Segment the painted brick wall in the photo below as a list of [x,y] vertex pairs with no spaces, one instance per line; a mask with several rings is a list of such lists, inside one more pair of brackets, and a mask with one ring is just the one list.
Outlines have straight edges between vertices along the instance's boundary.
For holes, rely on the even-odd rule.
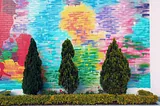
[[39,53],[41,58],[43,62],[43,66],[46,71],[45,75],[47,79],[44,88],[52,88],[56,89],[61,87],[58,84],[58,71],[61,60],[61,46],[64,40],[68,38],[72,41],[75,49],[75,54],[74,61],[77,66],[79,70],[80,79],[80,83],[79,90],[88,89],[98,88],[99,84],[99,75],[105,56],[106,51],[113,38],[116,38],[119,46],[126,57],[127,57],[130,64],[130,68],[132,69],[132,75],[127,87],[131,88],[150,88],[150,41],[150,32],[149,28],[150,24],[149,17],[149,4],[148,0],[76,0],[4,0],[0,0],[0,89],[21,89],[21,83],[23,76],[24,65],[25,57],[28,51],[30,39],[32,37],[34,38],[37,44]]

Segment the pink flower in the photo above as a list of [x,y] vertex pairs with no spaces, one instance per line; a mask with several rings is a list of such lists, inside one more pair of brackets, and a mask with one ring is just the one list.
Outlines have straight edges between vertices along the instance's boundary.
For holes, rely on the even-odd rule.
[[62,93],[62,90],[60,88],[60,93]]
[[98,85],[98,90],[100,88]]

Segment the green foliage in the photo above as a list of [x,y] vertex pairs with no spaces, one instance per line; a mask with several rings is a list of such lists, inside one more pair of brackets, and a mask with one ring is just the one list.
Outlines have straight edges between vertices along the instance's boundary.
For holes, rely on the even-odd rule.
[[66,39],[62,45],[62,59],[61,64],[59,70],[60,75],[59,76],[59,85],[61,85],[69,94],[74,92],[77,88],[79,83],[78,73],[78,69],[77,68],[74,64],[72,60],[72,58],[74,55],[74,50],[72,45],[70,41],[70,40],[67,39],[67,41]]
[[53,104],[58,105],[64,105],[62,104],[69,105],[88,105],[103,104],[112,104],[114,102],[115,98],[115,97],[114,95],[110,95],[106,94],[105,95],[91,94],[79,94],[73,95],[75,94],[72,94],[68,95],[55,95],[54,98]]
[[129,81],[131,73],[130,71],[129,64],[126,58],[121,51],[121,49],[119,49],[115,39],[113,41],[108,48],[106,55],[106,58],[102,66],[102,70],[100,74],[100,83],[104,91],[110,94],[122,94],[126,93],[128,81]]
[[105,93],[104,92],[102,89],[98,89],[98,93],[101,94]]
[[137,95],[125,94],[121,95],[105,94],[65,94],[61,94],[59,95],[33,95],[15,96],[0,96],[0,106],[20,105],[94,105],[99,104],[103,105],[114,104],[118,104],[122,105],[129,104],[154,104],[158,101],[158,97],[155,95],[145,96]]
[[11,96],[11,91],[3,91],[5,92],[0,92],[0,96]]
[[59,93],[57,91],[47,90],[43,90],[41,94],[44,95],[54,95]]
[[48,101],[50,100],[50,96],[46,95],[35,95],[37,96],[31,95],[26,95],[22,96],[0,96],[0,106],[4,106],[17,105],[39,105],[44,104]]
[[149,96],[154,94],[148,91],[143,90],[139,90],[138,93],[138,95]]
[[23,73],[23,77],[22,88],[24,93],[27,94],[37,94],[37,92],[41,90],[43,85],[43,79],[41,75],[42,75],[41,72],[41,68],[42,62],[39,56],[37,49],[36,43],[33,38],[31,38],[28,54],[27,53],[25,64],[25,68]]
[[62,94],[66,94],[66,92],[61,90],[58,92],[59,91],[48,90],[44,90],[40,93],[43,95],[51,95]]
[[86,94],[96,94],[92,91],[86,91],[85,95]]
[[65,58],[66,55],[71,54],[69,55],[73,58],[75,53],[74,50],[73,46],[70,40],[68,38],[67,41],[66,39],[62,45],[62,52],[61,53],[62,59]]
[[117,98],[117,103],[123,105],[130,104],[134,105],[132,104],[154,104],[158,101],[158,97],[155,95],[145,96],[139,95],[127,94],[129,95],[121,94],[123,95],[118,95]]

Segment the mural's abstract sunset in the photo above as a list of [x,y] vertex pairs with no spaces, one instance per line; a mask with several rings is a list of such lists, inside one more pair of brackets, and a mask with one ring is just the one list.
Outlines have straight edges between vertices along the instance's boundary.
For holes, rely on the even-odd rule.
[[43,62],[43,66],[46,71],[45,76],[47,80],[43,88],[53,88],[57,89],[61,87],[58,84],[58,70],[60,65],[61,59],[61,46],[64,40],[68,38],[72,41],[75,49],[75,54],[74,61],[79,70],[80,81],[80,85],[78,89],[88,88],[92,88],[100,86],[99,81],[101,67],[105,58],[106,51],[113,38],[116,38],[118,44],[122,51],[129,61],[132,74],[131,78],[128,84],[128,88],[150,88],[150,35],[149,4],[149,0],[0,0],[0,89],[21,89],[21,82],[23,77],[24,63],[30,42],[30,38],[33,37],[36,41],[39,53],[41,58]]

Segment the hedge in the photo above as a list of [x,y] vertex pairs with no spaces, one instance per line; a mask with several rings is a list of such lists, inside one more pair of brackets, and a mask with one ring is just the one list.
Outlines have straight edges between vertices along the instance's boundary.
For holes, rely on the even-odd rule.
[[123,105],[130,104],[134,105],[132,104],[154,104],[158,101],[158,97],[154,95],[147,96],[137,95],[132,95],[134,94],[130,95],[132,94],[128,95],[122,94],[124,95],[118,95],[117,98],[117,103]]
[[118,104],[122,105],[127,104],[154,104],[158,101],[158,97],[155,95],[143,96],[145,95],[138,95],[126,94],[120,95],[102,94],[60,94],[58,95],[32,95],[14,96],[0,96],[0,104],[1,106],[14,105],[61,105],[65,104],[68,105],[90,105],[103,104],[107,105],[108,104]]
[[143,90],[139,90],[138,93],[140,95],[146,96],[153,95],[153,93],[148,91]]
[[1,93],[0,91],[0,96],[10,96],[11,95],[11,91],[2,91]]

